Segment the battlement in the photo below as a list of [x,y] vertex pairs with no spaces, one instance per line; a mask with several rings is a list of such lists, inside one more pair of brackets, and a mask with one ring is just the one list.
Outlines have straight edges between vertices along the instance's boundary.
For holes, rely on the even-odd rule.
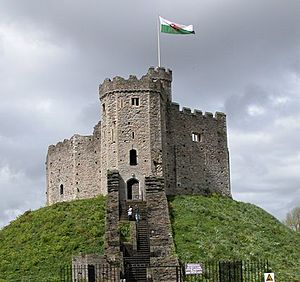
[[117,76],[112,79],[106,78],[103,83],[99,87],[99,92],[100,98],[110,93],[127,92],[141,92],[148,91],[157,92],[161,92],[162,84],[161,82],[166,83],[170,86],[172,79],[172,72],[170,69],[166,69],[161,67],[158,68],[150,67],[146,75],[142,76],[139,80],[135,75],[130,75],[128,79],[122,78],[124,77]]
[[201,110],[195,109],[193,111],[189,108],[187,107],[183,107],[181,111],[180,109],[180,105],[178,103],[172,102],[171,105],[172,109],[176,111],[181,114],[192,116],[200,117],[202,118],[213,119],[224,122],[226,121],[226,114],[221,112],[215,112],[215,114],[214,114],[210,112],[204,112],[204,114]]
[[80,142],[83,142],[92,141],[92,136],[89,135],[85,136],[77,134],[75,134],[69,139],[64,139],[61,143],[61,141],[59,142],[55,145],[50,145],[48,148],[48,154],[55,153],[53,152],[58,152],[67,148],[71,148],[72,147],[76,144],[80,144]]
[[130,74],[127,78],[116,76],[111,79],[105,79],[99,87],[102,119],[95,125],[92,135],[85,136],[76,134],[70,138],[49,146],[46,163],[47,173],[47,204],[78,199],[91,198],[98,195],[105,195],[110,191],[107,180],[107,171],[118,169],[122,185],[119,190],[119,196],[121,200],[146,199],[152,195],[145,177],[153,176],[163,178],[165,182],[163,193],[167,195],[188,194],[204,194],[217,193],[230,196],[229,156],[227,144],[226,114],[219,112],[212,113],[181,106],[172,102],[171,88],[172,76],[172,71],[161,67],[150,67],[145,75],[138,77]]

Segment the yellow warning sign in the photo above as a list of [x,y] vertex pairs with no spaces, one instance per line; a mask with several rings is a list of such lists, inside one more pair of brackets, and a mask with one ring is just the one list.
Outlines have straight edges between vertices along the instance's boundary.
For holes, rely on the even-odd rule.
[[264,273],[264,278],[265,280],[263,281],[268,282],[275,282],[274,273]]
[[273,281],[273,280],[270,274],[268,274],[266,281]]

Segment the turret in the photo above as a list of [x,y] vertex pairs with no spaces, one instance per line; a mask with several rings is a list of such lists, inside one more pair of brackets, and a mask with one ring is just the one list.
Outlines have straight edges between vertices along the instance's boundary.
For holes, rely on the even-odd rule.
[[112,80],[108,78],[100,85],[99,90],[100,100],[108,94],[117,93],[125,93],[132,92],[130,93],[150,91],[160,93],[166,97],[171,102],[171,93],[172,71],[169,69],[165,70],[165,68],[158,68],[150,67],[146,75],[142,76],[139,80],[135,75],[130,75],[128,79],[123,78],[118,76],[114,77]]
[[101,145],[102,159],[102,185],[106,185],[106,171],[114,169],[118,170],[123,180],[123,186],[120,190],[120,197],[124,199],[141,199],[145,196],[144,189],[144,180],[145,176],[156,175],[163,176],[162,156],[163,152],[163,141],[165,138],[165,118],[166,109],[171,100],[171,90],[172,72],[163,68],[149,68],[148,73],[139,79],[132,75],[127,79],[118,76],[111,79],[107,79],[99,86],[99,94],[102,106],[102,121],[101,130],[102,141]]

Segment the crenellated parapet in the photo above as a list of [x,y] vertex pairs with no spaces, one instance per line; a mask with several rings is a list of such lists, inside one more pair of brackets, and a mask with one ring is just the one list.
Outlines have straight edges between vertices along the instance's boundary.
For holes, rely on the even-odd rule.
[[[101,154],[100,145],[101,141],[100,139],[101,135],[96,126],[94,135],[83,136],[78,134],[73,135],[70,139],[66,139],[62,142],[59,142],[55,145],[49,145],[46,163],[47,177],[47,201],[49,205],[56,202],[73,200],[79,198],[90,198],[95,196],[101,194],[99,181],[100,177],[99,164]],[[90,178],[92,174],[94,178]]]
[[118,76],[114,77],[112,80],[108,78],[104,80],[104,81],[99,87],[99,92],[100,98],[108,94],[115,93],[149,92],[156,92],[161,93],[162,89],[164,83],[170,86],[172,79],[172,71],[168,69],[162,68],[158,68],[150,67],[146,75],[142,76],[139,80],[135,75],[130,75],[128,79],[123,78]]
[[172,102],[171,91],[172,71],[161,67],[150,67],[145,75],[139,78],[131,74],[127,79],[117,76],[111,79],[105,79],[99,88],[102,118],[94,128],[92,135],[84,136],[76,134],[70,138],[49,147],[46,164],[47,168],[47,182],[48,204],[82,198],[90,198],[100,194],[108,194],[107,175],[108,170],[118,170],[121,179],[120,200],[142,199],[146,193],[145,176],[156,175],[164,180],[164,191],[167,195],[186,194],[204,194],[217,193],[230,196],[229,156],[227,142],[226,114],[219,112],[212,113],[185,107],[180,108],[179,104]]
[[190,108],[186,107],[182,107],[182,110],[180,110],[180,105],[177,103],[173,102],[172,101],[171,106],[172,111],[181,115],[192,116],[197,118],[206,119],[208,120],[211,119],[224,124],[225,122],[226,124],[226,114],[221,112],[215,112],[215,114],[214,114],[210,112],[204,112],[200,110],[196,109],[193,110],[193,112]]

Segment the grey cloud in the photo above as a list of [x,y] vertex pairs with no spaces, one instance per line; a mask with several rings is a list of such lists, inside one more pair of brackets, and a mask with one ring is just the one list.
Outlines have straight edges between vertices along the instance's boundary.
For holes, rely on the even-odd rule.
[[[98,92],[98,85],[107,77],[118,75],[128,77],[130,73],[141,77],[150,65],[157,65],[157,18],[159,14],[171,20],[195,25],[196,36],[174,36],[161,34],[162,65],[173,69],[173,97],[180,105],[207,111],[223,111],[227,112],[231,163],[233,197],[255,203],[265,208],[273,214],[282,218],[287,210],[299,203],[299,177],[291,173],[300,162],[295,156],[299,153],[299,136],[297,125],[299,107],[300,1],[258,0],[246,1],[230,0],[225,2],[220,0],[186,1],[184,11],[180,0],[128,1],[55,1],[42,2],[37,0],[19,1],[0,1],[0,98],[0,168],[9,167],[18,178],[8,178],[0,188],[2,193],[9,186],[9,192],[0,201],[0,226],[8,222],[16,213],[45,204],[45,188],[44,163],[48,145],[71,137],[74,133],[91,134],[100,114]],[[279,173],[280,166],[287,168]],[[12,36],[8,42],[7,36]]]

